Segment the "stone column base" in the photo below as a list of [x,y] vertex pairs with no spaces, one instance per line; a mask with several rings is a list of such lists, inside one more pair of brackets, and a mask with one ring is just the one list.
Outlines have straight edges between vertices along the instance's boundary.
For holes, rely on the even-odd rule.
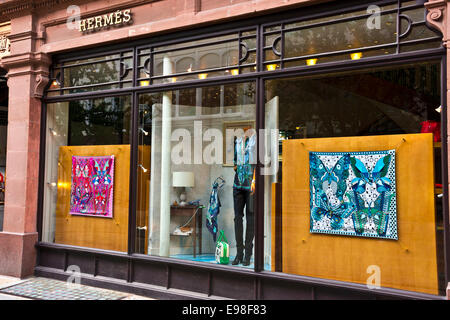
[[22,279],[34,274],[34,270],[36,263],[36,252],[35,245],[38,240],[38,233],[20,234],[16,233],[0,232],[0,275],[10,276]]

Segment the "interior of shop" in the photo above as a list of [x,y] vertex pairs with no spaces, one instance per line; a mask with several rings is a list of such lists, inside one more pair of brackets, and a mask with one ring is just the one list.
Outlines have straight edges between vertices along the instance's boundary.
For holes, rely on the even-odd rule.
[[[346,263],[357,260],[363,266],[378,265],[383,271],[383,283],[411,291],[410,279],[403,278],[397,270],[412,268],[429,271],[426,276],[418,277],[413,281],[416,288],[434,294],[443,291],[443,200],[441,120],[440,63],[436,62],[365,70],[356,72],[297,78],[283,78],[266,82],[266,118],[272,118],[271,100],[279,100],[278,117],[280,132],[279,156],[280,166],[277,176],[267,177],[271,183],[266,185],[265,200],[272,213],[266,220],[266,225],[272,224],[272,229],[265,237],[272,239],[272,271],[365,283],[365,267],[360,269],[361,276]],[[377,158],[376,152],[391,150],[395,158],[390,166],[396,168],[389,181],[392,194],[389,204],[381,209],[389,218],[382,223],[373,216],[381,197],[366,200],[370,193],[370,186],[375,184],[377,178],[370,178],[361,191],[360,202],[369,214],[364,223],[367,230],[356,230],[358,210],[346,218],[343,212],[333,201],[339,204],[346,203],[345,197],[338,198],[339,185],[326,196],[326,203],[315,200],[315,193],[322,184],[314,188],[314,167],[311,152],[318,154],[319,162],[334,174],[338,174],[339,158],[336,153],[363,152]],[[356,168],[349,165],[350,181],[359,181]],[[355,185],[351,183],[344,187],[346,197]],[[376,170],[373,161],[367,168],[369,176]],[[419,241],[422,237],[430,240],[426,244]],[[395,267],[391,264],[392,258],[397,262]],[[418,234],[413,228],[420,225]],[[409,159],[413,159],[417,166],[413,165]]]
[[[255,83],[243,83],[234,85],[215,86],[169,92],[161,94],[142,95],[140,99],[140,145],[138,174],[139,178],[139,193],[138,224],[150,227],[147,237],[138,237],[138,252],[154,255],[164,255],[180,259],[217,263],[215,256],[216,244],[221,235],[227,240],[230,259],[238,255],[238,246],[235,236],[237,231],[241,235],[244,247],[244,236],[249,233],[246,248],[249,256],[253,256],[253,247],[251,233],[252,225],[247,230],[247,222],[254,217],[253,206],[254,197],[242,187],[243,195],[237,192],[235,176],[237,170],[234,164],[234,137],[227,139],[227,130],[241,130],[250,136],[256,125]],[[172,134],[172,142],[165,140],[163,132],[165,126],[163,112],[165,108],[169,109]],[[169,162],[164,158],[164,146],[167,142],[172,151],[172,163],[167,169],[162,164]],[[244,216],[241,222],[235,223],[236,209],[247,204],[250,211],[242,212]],[[161,214],[165,206],[170,213],[170,220],[165,222]],[[161,231],[165,223],[167,230]],[[170,96],[171,100],[169,104],[166,98]],[[150,157],[150,145],[152,150]]]

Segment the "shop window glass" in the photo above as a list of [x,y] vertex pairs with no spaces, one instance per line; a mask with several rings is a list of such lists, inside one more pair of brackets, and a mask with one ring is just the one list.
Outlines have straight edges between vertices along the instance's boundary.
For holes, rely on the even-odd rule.
[[[210,262],[216,264],[216,245],[223,231],[227,244],[220,248],[223,263],[228,256],[230,267],[237,256],[241,267],[246,254],[249,258],[246,267],[251,268],[253,264],[254,226],[254,196],[251,191],[255,165],[254,157],[256,152],[256,130],[255,82],[203,87],[139,95],[138,195],[136,252],[140,253],[192,261]],[[213,193],[217,189],[218,199]],[[235,223],[235,216],[241,217]],[[182,115],[178,110],[184,110]]]
[[340,23],[335,23],[325,26],[307,28],[298,31],[286,32],[285,58],[313,55],[322,53],[367,47],[377,44],[384,44],[395,43],[396,39],[396,14],[386,14],[381,16],[381,22],[382,28],[376,29],[369,33],[367,31],[367,18],[357,19],[351,21]]
[[421,3],[413,1],[399,7],[395,4],[380,6],[369,6],[365,9],[337,15],[306,20],[264,28],[264,53],[265,69],[269,71],[285,68],[314,65],[338,61],[355,60],[377,56],[381,56],[410,51],[407,47],[416,45],[419,41],[422,49],[430,49],[439,47],[440,37],[439,33],[428,28],[425,19],[426,11]]
[[53,103],[47,105],[46,151],[45,157],[44,196],[43,241],[90,248],[127,252],[128,235],[130,155],[131,96],[116,97]]
[[266,81],[265,124],[269,139],[265,149],[271,160],[263,172],[265,189],[264,204],[265,226],[265,270],[319,278],[359,283],[371,287],[384,287],[433,294],[445,293],[443,257],[442,145],[440,132],[441,120],[441,64],[430,62],[393,67],[307,77],[287,78]]
[[63,95],[95,91],[118,89],[131,86],[133,79],[133,52],[129,51],[112,55],[96,57],[95,58],[83,59],[57,64],[53,69],[53,78],[50,86],[48,92],[50,96]]
[[[347,18],[352,18],[367,14],[367,7],[363,10],[359,10],[346,13],[343,13],[331,16],[311,19],[305,20],[303,21],[286,24],[286,27],[290,28],[293,27],[301,27],[317,23],[331,22],[335,20]],[[394,9],[398,8],[397,3],[389,5],[381,6],[380,8],[382,12],[385,11]],[[278,29],[272,27],[270,30],[269,28],[265,31],[269,31],[280,30]]]
[[405,1],[401,1],[401,7],[406,7],[418,4],[423,3],[423,0],[413,0],[407,1],[403,0]]
[[[120,65],[118,61],[112,61],[104,63],[98,63],[85,66],[67,68],[64,75],[65,83],[64,82],[65,87],[81,87],[86,85],[95,84],[100,84],[112,82],[117,82],[119,78],[118,71]],[[117,88],[117,85],[112,85],[111,88]],[[76,93],[76,90],[71,90],[71,93]],[[85,90],[81,90],[82,93]]]
[[224,76],[235,76],[244,73],[256,71],[256,34],[253,32],[239,32],[223,36],[180,43],[171,45],[154,47],[152,50],[144,49],[139,51],[140,86],[146,86],[152,84],[170,83],[189,80],[202,80],[215,77]]
[[440,40],[436,40],[434,41],[430,41],[423,43],[415,43],[403,45],[401,48],[401,53],[416,51],[434,48],[441,48],[442,46],[442,41]]

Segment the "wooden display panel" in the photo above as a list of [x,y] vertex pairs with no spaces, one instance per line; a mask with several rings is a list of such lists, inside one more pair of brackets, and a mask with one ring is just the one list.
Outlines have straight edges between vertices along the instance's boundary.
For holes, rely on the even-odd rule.
[[[128,229],[130,162],[130,145],[111,145],[109,146],[75,146],[61,147],[59,153],[58,180],[58,191],[56,211],[56,219],[55,242],[61,244],[100,249],[124,252],[128,251]],[[88,217],[70,215],[71,174],[72,164],[72,156],[110,156],[115,155],[113,210],[113,219],[106,218]]]
[[[369,277],[368,268],[372,266],[379,266],[381,273],[381,287],[386,287],[432,294],[438,294],[435,211],[433,134],[412,134],[404,135],[315,139],[287,140],[283,142],[283,155],[282,240],[283,272],[288,273],[327,279],[366,284]],[[391,150],[396,149],[397,214],[399,241],[390,240],[319,234],[311,234],[310,229],[309,152],[347,152]]]
[[271,217],[271,230],[272,234],[271,249],[272,254],[271,257],[271,270],[274,272],[282,272],[282,213],[282,183],[273,183],[272,186]]

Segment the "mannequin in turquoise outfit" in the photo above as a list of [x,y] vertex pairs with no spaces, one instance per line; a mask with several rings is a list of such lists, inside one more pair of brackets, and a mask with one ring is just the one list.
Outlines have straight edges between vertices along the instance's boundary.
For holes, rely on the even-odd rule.
[[[235,176],[233,188],[234,207],[235,219],[234,217],[237,254],[232,264],[237,265],[241,263],[245,266],[249,266],[253,250],[254,228],[254,201],[255,181],[254,181],[256,161],[255,162],[256,148],[256,134],[249,137],[247,136],[236,138],[234,152]],[[246,225],[245,244],[243,237],[243,228],[244,208],[245,210]]]

